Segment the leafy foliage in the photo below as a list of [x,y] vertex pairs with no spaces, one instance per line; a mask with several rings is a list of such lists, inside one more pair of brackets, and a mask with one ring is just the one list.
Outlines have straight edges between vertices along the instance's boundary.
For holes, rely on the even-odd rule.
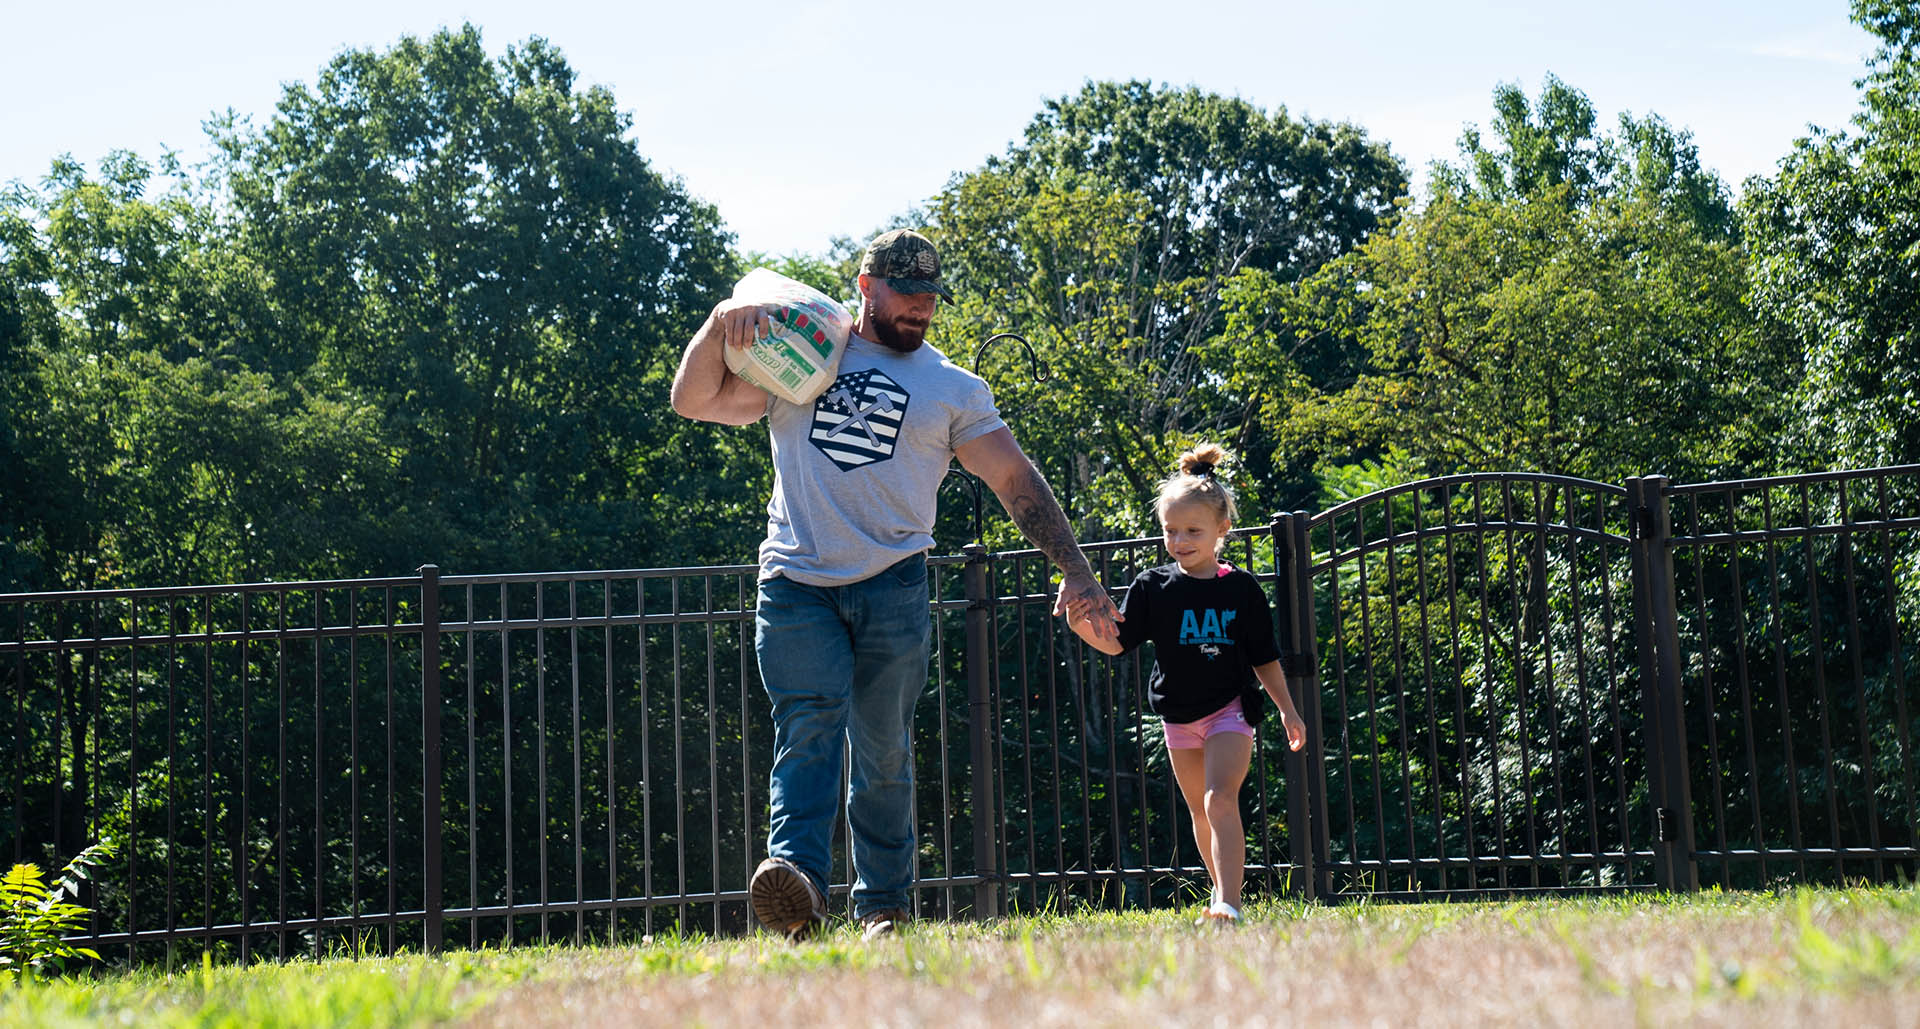
[[1690,140],[1656,118],[1623,120],[1619,134],[1594,136],[1591,106],[1580,93],[1550,79],[1533,121],[1524,97],[1511,86],[1496,91],[1498,145],[1490,149],[1471,131],[1462,142],[1466,168],[1439,168],[1435,196],[1301,284],[1294,303],[1328,335],[1352,337],[1366,348],[1350,387],[1313,394],[1291,412],[1290,440],[1335,439],[1364,454],[1398,444],[1434,471],[1538,470],[1612,481],[1654,471],[1684,477],[1767,462],[1777,358],[1757,345],[1743,298],[1743,253],[1730,227],[1724,188],[1699,166]]
[[[678,420],[663,402],[680,346],[735,268],[716,212],[652,169],[623,136],[628,124],[604,90],[577,90],[564,59],[539,39],[491,61],[472,27],[335,58],[313,86],[291,85],[272,121],[259,130],[230,119],[212,128],[223,155],[203,180],[188,180],[170,158],[157,170],[130,154],[111,155],[96,178],[63,159],[40,189],[16,188],[0,206],[0,366],[11,384],[0,412],[6,487],[0,506],[0,570],[14,589],[401,573],[429,560],[454,569],[739,560],[750,552],[768,473],[763,444]],[[713,513],[712,527],[687,519],[689,503]]]
[[18,194],[0,217],[7,243],[0,251],[8,287],[21,302],[9,356],[18,405],[11,416],[16,460],[8,466],[28,504],[11,517],[9,579],[21,585],[90,587],[142,582],[258,578],[268,569],[283,575],[337,566],[341,550],[352,547],[350,510],[365,501],[358,489],[378,467],[378,448],[365,405],[316,393],[309,385],[249,356],[265,330],[258,322],[260,269],[225,244],[211,207],[186,187],[149,197],[155,170],[129,154],[118,154],[91,180],[73,163],[58,163],[43,192]]
[[688,556],[713,553],[685,532],[681,505],[706,498],[739,507],[733,483],[757,479],[755,462],[724,452],[716,464],[730,474],[688,475],[680,455],[711,446],[659,401],[684,343],[732,269],[717,213],[656,172],[624,137],[629,124],[605,89],[578,89],[563,56],[537,37],[490,60],[472,26],[423,40],[409,37],[384,53],[354,50],[331,61],[313,86],[290,85],[271,124],[256,132],[234,124],[219,130],[244,246],[275,271],[269,293],[286,332],[274,345],[310,362],[334,394],[363,398],[381,412],[392,474],[368,564],[383,571],[409,570],[427,554],[452,567],[530,567],[639,560],[636,539],[683,545]]
[[89,908],[73,902],[81,883],[89,879],[91,868],[114,853],[110,841],[101,841],[81,852],[67,863],[57,883],[49,890],[42,871],[35,863],[16,863],[0,881],[0,969],[14,985],[25,979],[46,980],[65,972],[70,962],[80,958],[99,960],[99,954],[91,949],[68,944],[63,937],[84,930]]
[[1920,40],[1920,10],[1894,0],[1854,0],[1854,18],[1882,41],[1865,78],[1853,132],[1817,131],[1794,145],[1775,178],[1750,181],[1742,207],[1753,240],[1753,305],[1768,326],[1804,353],[1805,377],[1798,391],[1802,442],[1820,459],[1861,466],[1920,460],[1920,243]]
[[1016,431],[1096,538],[1137,528],[1146,497],[1184,443],[1202,434],[1238,443],[1254,473],[1247,509],[1259,511],[1274,473],[1260,398],[1273,384],[1231,376],[1247,310],[1262,290],[1301,278],[1373,231],[1404,187],[1404,172],[1383,146],[1355,127],[1295,120],[1283,109],[1268,113],[1240,99],[1131,82],[1090,84],[1077,95],[1050,101],[1014,148],[953,181],[933,203],[930,216],[962,305],[948,323],[983,337],[1006,328],[1025,334],[1054,374],[1042,385],[1011,375],[993,380]]

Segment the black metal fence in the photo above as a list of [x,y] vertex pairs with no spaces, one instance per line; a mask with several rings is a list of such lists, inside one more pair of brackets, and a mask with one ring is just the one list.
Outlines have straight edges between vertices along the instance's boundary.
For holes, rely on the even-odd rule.
[[[108,836],[122,845],[91,891],[89,942],[155,961],[186,945],[263,956],[746,927],[745,883],[765,844],[764,786],[772,734],[751,653],[753,566],[449,577],[428,565],[417,577],[0,596],[0,671],[12,722],[6,850],[45,864]],[[1227,557],[1271,586],[1283,639],[1321,670],[1295,692],[1313,732],[1299,755],[1263,732],[1243,800],[1252,884],[1315,897],[1457,895],[1912,877],[1917,861],[1912,654],[1920,623],[1920,465],[1698,486],[1637,478],[1621,487],[1537,474],[1430,479],[1232,535]],[[920,913],[965,918],[1063,900],[1154,906],[1193,896],[1204,874],[1145,694],[1143,655],[1112,659],[1083,648],[1051,614],[1047,566],[1037,553],[974,549],[932,560],[934,659],[917,729]],[[1118,589],[1161,556],[1155,539],[1087,547],[1103,580]],[[833,878],[849,879],[841,845]]]
[[1312,648],[1322,675],[1311,723],[1311,764],[1321,770],[1310,792],[1318,863],[1311,885],[1315,893],[1411,893],[1628,886],[1650,882],[1651,838],[1634,816],[1647,810],[1644,740],[1634,598],[1643,573],[1631,535],[1631,490],[1551,476],[1469,474],[1393,488],[1313,516],[1284,517],[1276,532],[1291,538],[1293,608],[1313,620],[1292,627],[1297,647]]
[[1650,476],[1615,486],[1545,475],[1462,475],[1406,484],[1316,514],[1283,515],[1273,532],[1283,543],[1289,640],[1314,654],[1322,679],[1304,698],[1310,723],[1309,771],[1301,778],[1311,839],[1294,852],[1313,895],[1409,895],[1629,888],[1761,887],[1781,882],[1915,876],[1920,813],[1914,802],[1912,663],[1920,610],[1920,465],[1682,486]]

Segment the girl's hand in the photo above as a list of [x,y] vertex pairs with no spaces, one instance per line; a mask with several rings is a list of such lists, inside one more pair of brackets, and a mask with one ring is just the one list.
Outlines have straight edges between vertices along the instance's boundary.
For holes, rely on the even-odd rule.
[[1298,751],[1302,749],[1306,741],[1306,726],[1296,711],[1289,708],[1285,708],[1279,711],[1288,740],[1289,750]]
[[1058,590],[1053,610],[1055,616],[1064,616],[1071,628],[1089,638],[1107,642],[1117,641],[1119,635],[1117,623],[1125,619],[1105,589],[1095,580],[1087,576],[1069,575],[1064,578]]

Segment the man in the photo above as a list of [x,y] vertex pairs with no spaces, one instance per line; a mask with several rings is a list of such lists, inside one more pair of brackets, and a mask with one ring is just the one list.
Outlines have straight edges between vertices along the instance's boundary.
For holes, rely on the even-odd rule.
[[911,727],[915,703],[927,682],[930,617],[925,554],[931,546],[938,487],[952,458],[991,487],[1022,531],[1064,574],[1055,612],[1091,619],[1096,632],[1117,638],[1118,611],[1093,575],[1051,490],[1000,419],[986,383],[923,342],[940,298],[953,299],[940,280],[938,253],[926,236],[905,229],[884,233],[869,244],[859,270],[860,308],[836,379],[811,405],[791,404],[750,385],[727,369],[722,348],[751,346],[771,330],[770,312],[732,299],[718,304],[687,346],[670,394],[675,411],[688,418],[738,425],[768,419],[775,473],[766,540],[761,545],[755,650],[775,721],[768,851],[749,884],[750,905],[761,924],[797,939],[825,922],[827,875],[843,748],[852,750],[847,812],[851,831],[854,912],[869,937],[889,932],[908,918],[914,844]]

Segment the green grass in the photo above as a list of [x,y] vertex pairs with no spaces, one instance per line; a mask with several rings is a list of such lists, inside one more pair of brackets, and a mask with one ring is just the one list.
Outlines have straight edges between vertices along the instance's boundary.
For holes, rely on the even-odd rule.
[[1920,896],[1913,888],[1859,888],[1762,894],[1705,893],[1686,897],[1622,896],[1467,904],[1309,906],[1290,902],[1253,903],[1245,926],[1226,932],[1192,925],[1195,910],[1050,912],[981,923],[921,923],[890,939],[865,944],[851,925],[799,946],[765,936],[666,938],[606,948],[554,946],[240,967],[205,966],[182,972],[124,971],[0,992],[0,1025],[304,1026],[670,1024],[934,1024],[1099,1025],[1359,1023],[1494,1024],[1914,1024],[1920,1021]]

